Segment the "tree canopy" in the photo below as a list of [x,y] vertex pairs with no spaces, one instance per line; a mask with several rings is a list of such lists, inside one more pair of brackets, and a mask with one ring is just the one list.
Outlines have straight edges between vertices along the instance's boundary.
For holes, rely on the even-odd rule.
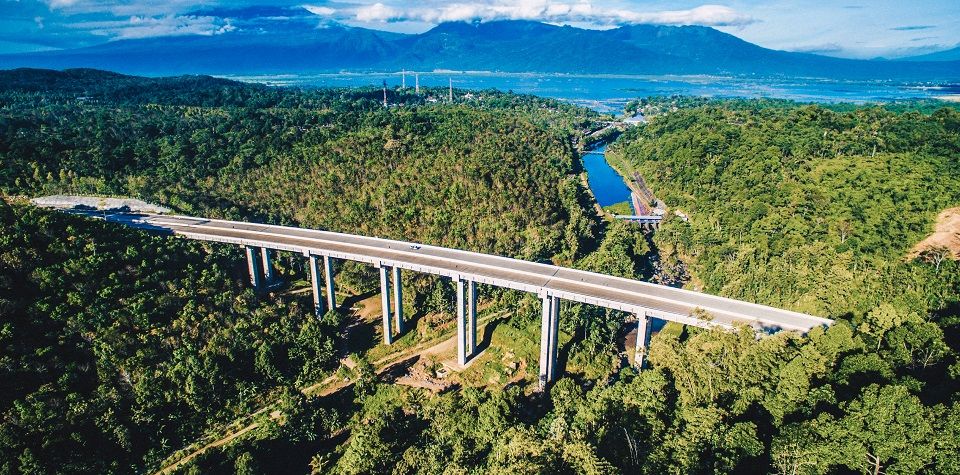
[[[690,219],[670,215],[653,236],[626,222],[598,223],[584,192],[573,144],[596,125],[596,114],[555,101],[484,90],[453,104],[431,103],[409,91],[390,90],[390,108],[375,89],[288,90],[202,77],[148,79],[84,71],[0,73],[0,240],[0,473],[123,473],[152,471],[178,459],[177,473],[783,473],[957,473],[960,468],[960,319],[958,262],[908,258],[910,247],[931,231],[936,213],[960,202],[960,112],[926,105],[824,107],[781,101],[646,99],[631,106],[651,119],[621,135],[608,156],[623,170],[641,173],[658,197]],[[316,319],[309,294],[281,291],[259,294],[245,287],[245,262],[238,248],[173,239],[18,204],[16,196],[67,191],[134,195],[195,214],[300,225],[404,239],[555,262],[622,277],[676,283],[722,295],[831,317],[837,323],[802,335],[786,332],[759,338],[749,327],[728,331],[659,326],[648,352],[650,367],[640,372],[624,365],[626,314],[565,302],[561,308],[561,378],[543,394],[533,391],[541,309],[535,296],[482,288],[483,302],[497,310],[485,361],[465,370],[456,387],[440,394],[387,382],[371,352],[351,355],[352,368],[340,367],[350,323],[336,311]],[[452,328],[452,292],[447,281],[405,275],[410,301],[432,315],[417,320],[418,331],[434,337]],[[361,266],[340,265],[339,282],[361,294],[376,287]],[[277,257],[278,274],[292,283],[308,278],[302,257]],[[320,396],[303,389],[323,381],[347,381],[341,390]],[[187,459],[181,456],[214,440],[229,441]],[[515,377],[490,376],[511,363]]]

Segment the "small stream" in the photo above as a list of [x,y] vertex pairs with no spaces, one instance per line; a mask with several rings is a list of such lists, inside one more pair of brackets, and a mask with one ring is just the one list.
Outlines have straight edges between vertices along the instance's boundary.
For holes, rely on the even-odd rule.
[[624,178],[605,160],[605,153],[607,146],[607,142],[601,142],[598,146],[586,152],[582,158],[584,167],[587,173],[588,183],[599,205],[603,207],[626,201],[631,204],[632,209],[631,191],[624,182]]

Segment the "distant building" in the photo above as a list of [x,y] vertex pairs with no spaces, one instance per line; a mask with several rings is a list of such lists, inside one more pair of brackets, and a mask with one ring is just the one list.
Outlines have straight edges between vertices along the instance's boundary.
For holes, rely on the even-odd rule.
[[641,112],[638,112],[634,115],[624,120],[624,123],[630,125],[636,125],[648,123],[646,119]]

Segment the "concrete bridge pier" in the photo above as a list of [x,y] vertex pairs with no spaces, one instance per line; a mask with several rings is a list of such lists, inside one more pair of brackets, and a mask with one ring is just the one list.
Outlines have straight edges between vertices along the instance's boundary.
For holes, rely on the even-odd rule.
[[545,390],[547,384],[555,379],[556,373],[557,346],[558,342],[558,330],[560,299],[547,294],[541,296],[543,309],[542,313],[540,362],[539,377],[539,387],[541,391]]
[[245,246],[250,282],[253,288],[258,290],[261,288],[262,282],[260,271],[261,266],[259,257],[260,253],[256,247],[252,246]]
[[466,315],[466,293],[465,289],[466,283],[463,279],[458,277],[456,280],[457,284],[456,297],[457,325],[457,361],[460,366],[465,366],[467,361],[467,352],[466,329],[465,321]]
[[635,357],[634,364],[637,369],[642,369],[646,357],[651,336],[652,326],[651,317],[644,313],[637,313],[638,322],[635,349]]
[[477,316],[476,305],[477,301],[476,282],[470,279],[467,286],[467,301],[466,342],[467,346],[466,353],[472,358],[476,352]]
[[392,344],[393,338],[393,332],[391,319],[390,294],[390,280],[388,276],[388,266],[379,265],[381,288],[382,318],[384,343],[388,345]]
[[267,286],[273,285],[276,279],[272,263],[272,250],[265,247],[261,249],[263,270],[264,282]]
[[325,314],[324,301],[320,286],[320,267],[319,256],[313,255],[309,255],[309,262],[311,277],[311,282],[313,294],[313,298],[315,313],[316,317],[321,317]]
[[554,297],[551,307],[552,315],[550,344],[551,348],[550,352],[551,356],[549,371],[549,381],[554,381],[557,376],[558,337],[559,332],[560,298]]
[[323,256],[324,269],[324,273],[326,281],[326,286],[327,308],[330,310],[337,310],[336,301],[334,277],[332,258],[327,255]]
[[462,278],[457,278],[457,359],[459,366],[465,366],[469,358],[473,357],[476,351],[476,285],[474,281],[469,281]]
[[404,331],[403,310],[402,291],[401,269],[397,267],[392,267],[393,287],[393,299],[395,323],[396,329],[398,334],[402,334]]

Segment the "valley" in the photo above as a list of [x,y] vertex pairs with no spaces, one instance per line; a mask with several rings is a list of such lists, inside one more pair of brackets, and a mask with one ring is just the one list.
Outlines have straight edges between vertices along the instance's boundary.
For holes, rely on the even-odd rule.
[[[607,147],[608,161],[625,174],[640,173],[654,194],[690,217],[668,216],[652,235],[632,223],[599,219],[582,176],[577,140],[616,118],[554,99],[492,91],[458,94],[453,102],[427,101],[448,91],[389,88],[386,108],[379,88],[309,89],[279,88],[203,76],[144,78],[90,70],[50,71],[0,71],[0,335],[0,473],[442,473],[689,473],[857,471],[870,459],[890,473],[945,473],[960,465],[960,382],[957,378],[959,262],[909,258],[910,249],[936,231],[937,215],[960,204],[960,112],[948,103],[806,104],[782,100],[657,97],[636,102],[649,122],[629,128]],[[390,346],[382,344],[380,294],[375,268],[346,261],[335,263],[339,308],[316,317],[307,261],[302,254],[278,253],[273,260],[278,287],[251,289],[246,259],[240,247],[178,239],[29,206],[22,197],[55,194],[126,195],[169,208],[175,213],[359,234],[493,254],[631,279],[683,285],[706,293],[830,318],[832,326],[758,337],[754,330],[666,326],[653,337],[643,371],[624,364],[635,322],[627,313],[567,300],[558,310],[559,377],[541,392],[537,380],[543,303],[537,295],[479,285],[479,356],[470,366],[453,372],[456,287],[449,279],[404,272],[401,284],[409,329]]]

